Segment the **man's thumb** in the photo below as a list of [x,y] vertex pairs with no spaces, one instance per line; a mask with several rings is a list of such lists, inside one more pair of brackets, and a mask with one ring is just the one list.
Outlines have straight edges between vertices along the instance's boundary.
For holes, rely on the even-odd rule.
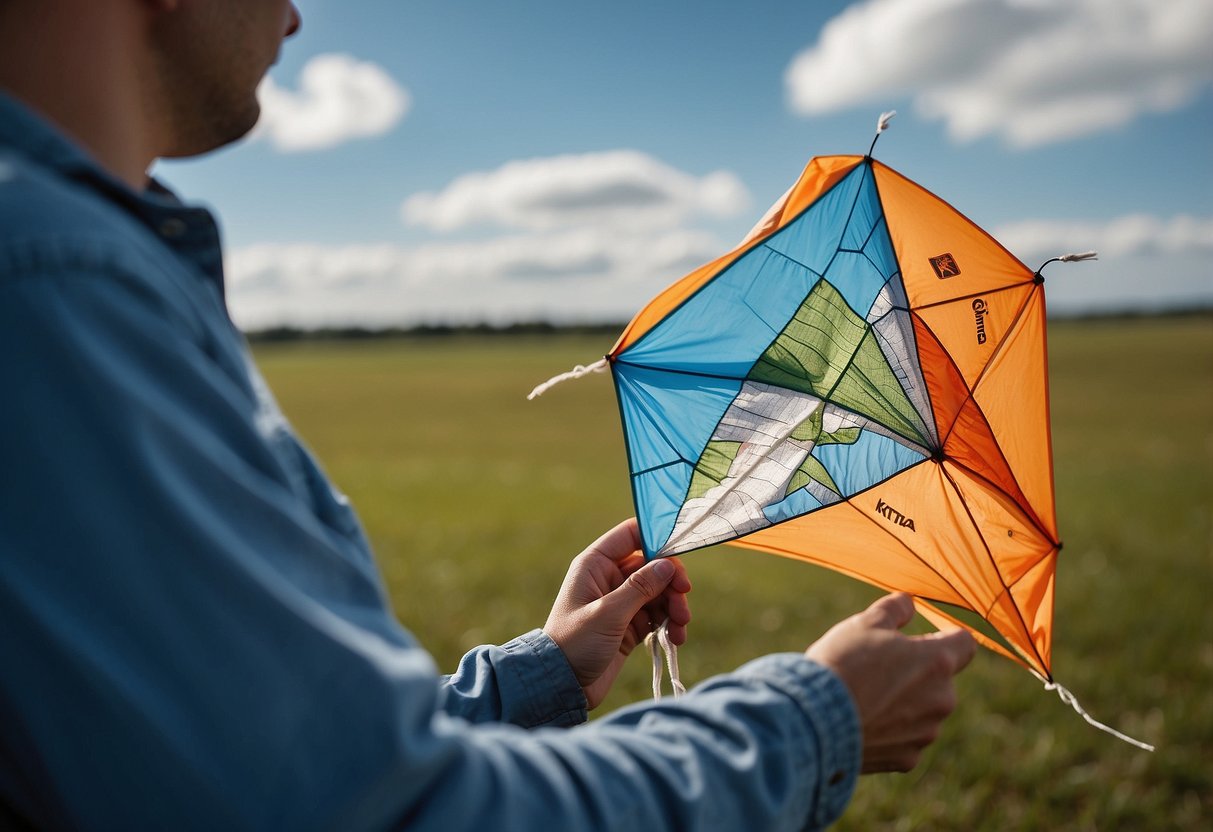
[[914,604],[910,596],[904,593],[893,593],[877,600],[865,611],[870,625],[882,629],[900,629],[910,622],[914,615]]
[[611,604],[625,619],[629,619],[634,615],[646,604],[660,596],[670,583],[676,573],[675,565],[666,559],[657,559],[640,568],[626,579],[623,584],[607,596]]

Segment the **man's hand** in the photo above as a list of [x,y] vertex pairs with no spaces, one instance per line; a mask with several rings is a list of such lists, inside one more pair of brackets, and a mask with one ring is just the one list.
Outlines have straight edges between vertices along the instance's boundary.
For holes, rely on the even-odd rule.
[[892,594],[877,601],[866,610],[836,625],[806,651],[807,657],[834,670],[850,690],[858,709],[863,733],[863,772],[908,771],[917,764],[922,750],[936,739],[940,725],[957,704],[951,678],[969,663],[977,648],[974,640],[964,629],[912,637],[897,632],[914,617],[913,602],[907,594]]
[[630,652],[653,629],[669,618],[669,637],[674,644],[684,644],[690,612],[686,596],[691,586],[682,564],[673,559],[659,559],[646,564],[640,551],[641,543],[636,519],[627,520],[605,534],[573,560],[543,629],[563,651],[583,689],[590,709],[595,708],[605,697]]

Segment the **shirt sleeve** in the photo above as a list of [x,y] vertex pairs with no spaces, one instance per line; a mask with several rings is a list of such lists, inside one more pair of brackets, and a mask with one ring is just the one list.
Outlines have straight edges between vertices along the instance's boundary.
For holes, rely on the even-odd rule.
[[569,727],[586,721],[588,703],[564,654],[546,633],[537,628],[501,646],[487,645],[475,648],[463,657],[456,672],[444,678],[442,705],[447,713],[474,722],[502,721],[528,728],[542,726]]
[[534,638],[469,657],[472,666],[492,665],[500,704],[487,706],[475,690],[488,676],[469,666],[444,682],[427,653],[393,620],[372,563],[349,552],[341,532],[321,521],[291,488],[261,433],[247,390],[218,368],[190,322],[181,320],[138,278],[82,272],[0,280],[0,458],[0,610],[0,798],[35,826],[55,828],[528,830],[653,829],[721,830],[817,828],[835,819],[849,797],[859,763],[859,726],[847,692],[838,678],[798,656],[770,656],[672,701],[636,706],[572,730],[477,721],[497,716],[526,724],[560,724],[558,701],[535,699],[536,676],[503,683],[518,667],[541,673],[551,649]]

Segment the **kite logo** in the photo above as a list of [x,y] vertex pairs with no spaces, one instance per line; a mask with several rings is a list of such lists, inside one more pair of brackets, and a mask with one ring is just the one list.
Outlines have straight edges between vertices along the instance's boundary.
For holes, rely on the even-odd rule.
[[882,500],[878,498],[876,509],[877,513],[899,526],[910,530],[916,532],[913,519],[905,516],[900,512],[894,509]]
[[977,298],[972,303],[972,308],[975,314],[976,332],[976,336],[978,344],[984,344],[987,339],[985,324],[985,318],[988,312],[988,307],[983,298]]
[[938,278],[943,279],[950,278],[962,274],[955,259],[951,253],[945,253],[934,257],[930,257],[929,261]]

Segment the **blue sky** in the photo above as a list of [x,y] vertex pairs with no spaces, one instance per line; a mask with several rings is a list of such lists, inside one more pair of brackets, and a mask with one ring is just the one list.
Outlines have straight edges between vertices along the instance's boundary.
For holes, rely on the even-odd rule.
[[286,45],[262,92],[264,121],[252,138],[196,161],[161,163],[157,172],[186,197],[217,208],[228,245],[229,296],[234,316],[244,327],[549,319],[561,321],[622,321],[682,273],[732,247],[817,154],[865,153],[882,110],[899,111],[874,155],[954,204],[1032,266],[1066,251],[1100,248],[1100,261],[1049,267],[1047,293],[1054,312],[1213,305],[1213,5],[1204,0],[866,0],[862,2],[617,2],[300,0],[304,28]]

